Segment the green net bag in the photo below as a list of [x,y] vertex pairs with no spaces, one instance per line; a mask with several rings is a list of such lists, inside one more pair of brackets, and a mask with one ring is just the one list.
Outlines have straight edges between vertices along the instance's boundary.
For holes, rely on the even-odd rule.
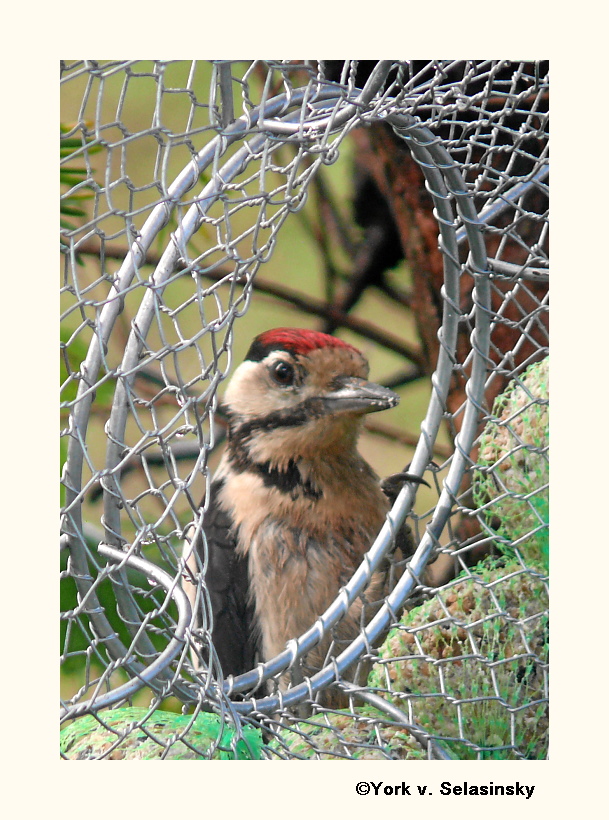
[[106,759],[111,760],[143,760],[166,759],[174,760],[239,759],[259,759],[263,740],[258,730],[248,726],[242,727],[241,737],[237,738],[234,729],[214,714],[202,713],[195,717],[163,711],[156,711],[150,715],[147,708],[127,707],[99,713],[99,718],[89,715],[77,719],[62,730],[60,736],[60,748],[64,758],[82,760]]
[[544,570],[541,565],[524,569],[518,559],[489,559],[440,590],[434,597],[403,615],[399,626],[392,630],[380,649],[368,681],[369,687],[398,707],[433,736],[454,758],[461,759],[544,759],[547,753],[548,731],[547,676],[548,650],[548,592]]
[[516,546],[523,558],[539,561],[548,566],[549,541],[548,534],[549,510],[549,356],[541,361],[530,365],[518,381],[513,380],[494,402],[491,420],[486,425],[480,440],[479,455],[473,485],[473,497],[476,508],[481,509],[487,524],[499,537],[495,543],[503,553],[512,554]]

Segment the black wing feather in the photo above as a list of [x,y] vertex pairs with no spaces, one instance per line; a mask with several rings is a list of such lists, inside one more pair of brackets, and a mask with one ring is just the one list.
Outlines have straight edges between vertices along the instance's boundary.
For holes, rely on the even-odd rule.
[[256,662],[257,638],[254,609],[249,597],[248,558],[237,553],[237,540],[233,529],[230,514],[220,507],[216,499],[223,482],[212,482],[210,505],[206,512],[203,524],[208,548],[208,564],[205,580],[209,593],[213,617],[212,638],[224,675],[239,675],[253,668]]

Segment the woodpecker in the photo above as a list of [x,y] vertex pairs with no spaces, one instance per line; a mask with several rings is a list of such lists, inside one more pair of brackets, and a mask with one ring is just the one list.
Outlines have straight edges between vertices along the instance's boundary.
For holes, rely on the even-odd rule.
[[[226,449],[210,488],[210,497],[203,521],[207,551],[205,562],[202,540],[187,536],[183,553],[194,580],[203,565],[213,618],[212,639],[225,676],[238,675],[253,668],[258,660],[269,660],[285,649],[287,641],[304,633],[335,599],[340,588],[350,579],[382,527],[394,492],[384,492],[377,475],[356,449],[364,415],[396,406],[400,397],[389,389],[367,381],[369,363],[356,348],[328,334],[295,328],[277,328],[256,336],[243,363],[236,369],[223,398],[228,427]],[[339,643],[352,641],[383,601],[386,571],[376,571],[362,598],[354,602],[333,635]],[[331,638],[308,653],[307,672],[324,667]],[[400,549],[413,553],[412,539],[401,536]],[[196,588],[192,581],[184,585],[194,605]]]

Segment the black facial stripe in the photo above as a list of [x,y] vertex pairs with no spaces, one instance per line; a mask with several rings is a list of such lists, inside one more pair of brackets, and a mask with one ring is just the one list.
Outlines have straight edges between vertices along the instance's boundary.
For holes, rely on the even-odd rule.
[[307,480],[303,480],[301,473],[296,464],[291,459],[285,470],[280,470],[276,467],[271,467],[270,462],[266,462],[262,464],[252,464],[253,469],[262,477],[264,485],[268,487],[274,487],[284,493],[288,493],[294,497],[301,493],[304,497],[315,500],[321,498],[323,493]]
[[244,441],[250,439],[254,433],[274,430],[283,427],[294,427],[302,425],[313,419],[319,418],[324,415],[323,403],[321,399],[312,397],[293,407],[274,411],[262,417],[253,419],[240,423],[237,416],[228,412],[229,428],[229,439],[238,438]]
[[265,487],[274,487],[283,493],[289,494],[294,498],[301,494],[306,497],[317,501],[324,494],[308,480],[304,480],[297,465],[293,460],[289,461],[285,469],[271,466],[270,461],[262,462],[255,462],[249,456],[247,450],[243,445],[243,441],[232,439],[230,443],[228,452],[231,465],[237,473],[251,472],[261,477]]

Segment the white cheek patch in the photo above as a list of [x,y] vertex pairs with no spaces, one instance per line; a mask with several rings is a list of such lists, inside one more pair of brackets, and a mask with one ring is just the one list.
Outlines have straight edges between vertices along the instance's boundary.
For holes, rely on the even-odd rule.
[[226,390],[224,400],[233,412],[242,417],[250,417],[263,416],[273,411],[277,405],[276,397],[267,382],[262,372],[260,363],[245,361],[236,370]]
[[261,418],[275,411],[294,407],[301,403],[306,397],[306,390],[298,390],[288,387],[281,387],[273,382],[267,370],[269,361],[286,361],[285,356],[270,357],[263,363],[259,362],[245,361],[238,367],[228,385],[224,397],[224,401],[234,413],[244,418]]

